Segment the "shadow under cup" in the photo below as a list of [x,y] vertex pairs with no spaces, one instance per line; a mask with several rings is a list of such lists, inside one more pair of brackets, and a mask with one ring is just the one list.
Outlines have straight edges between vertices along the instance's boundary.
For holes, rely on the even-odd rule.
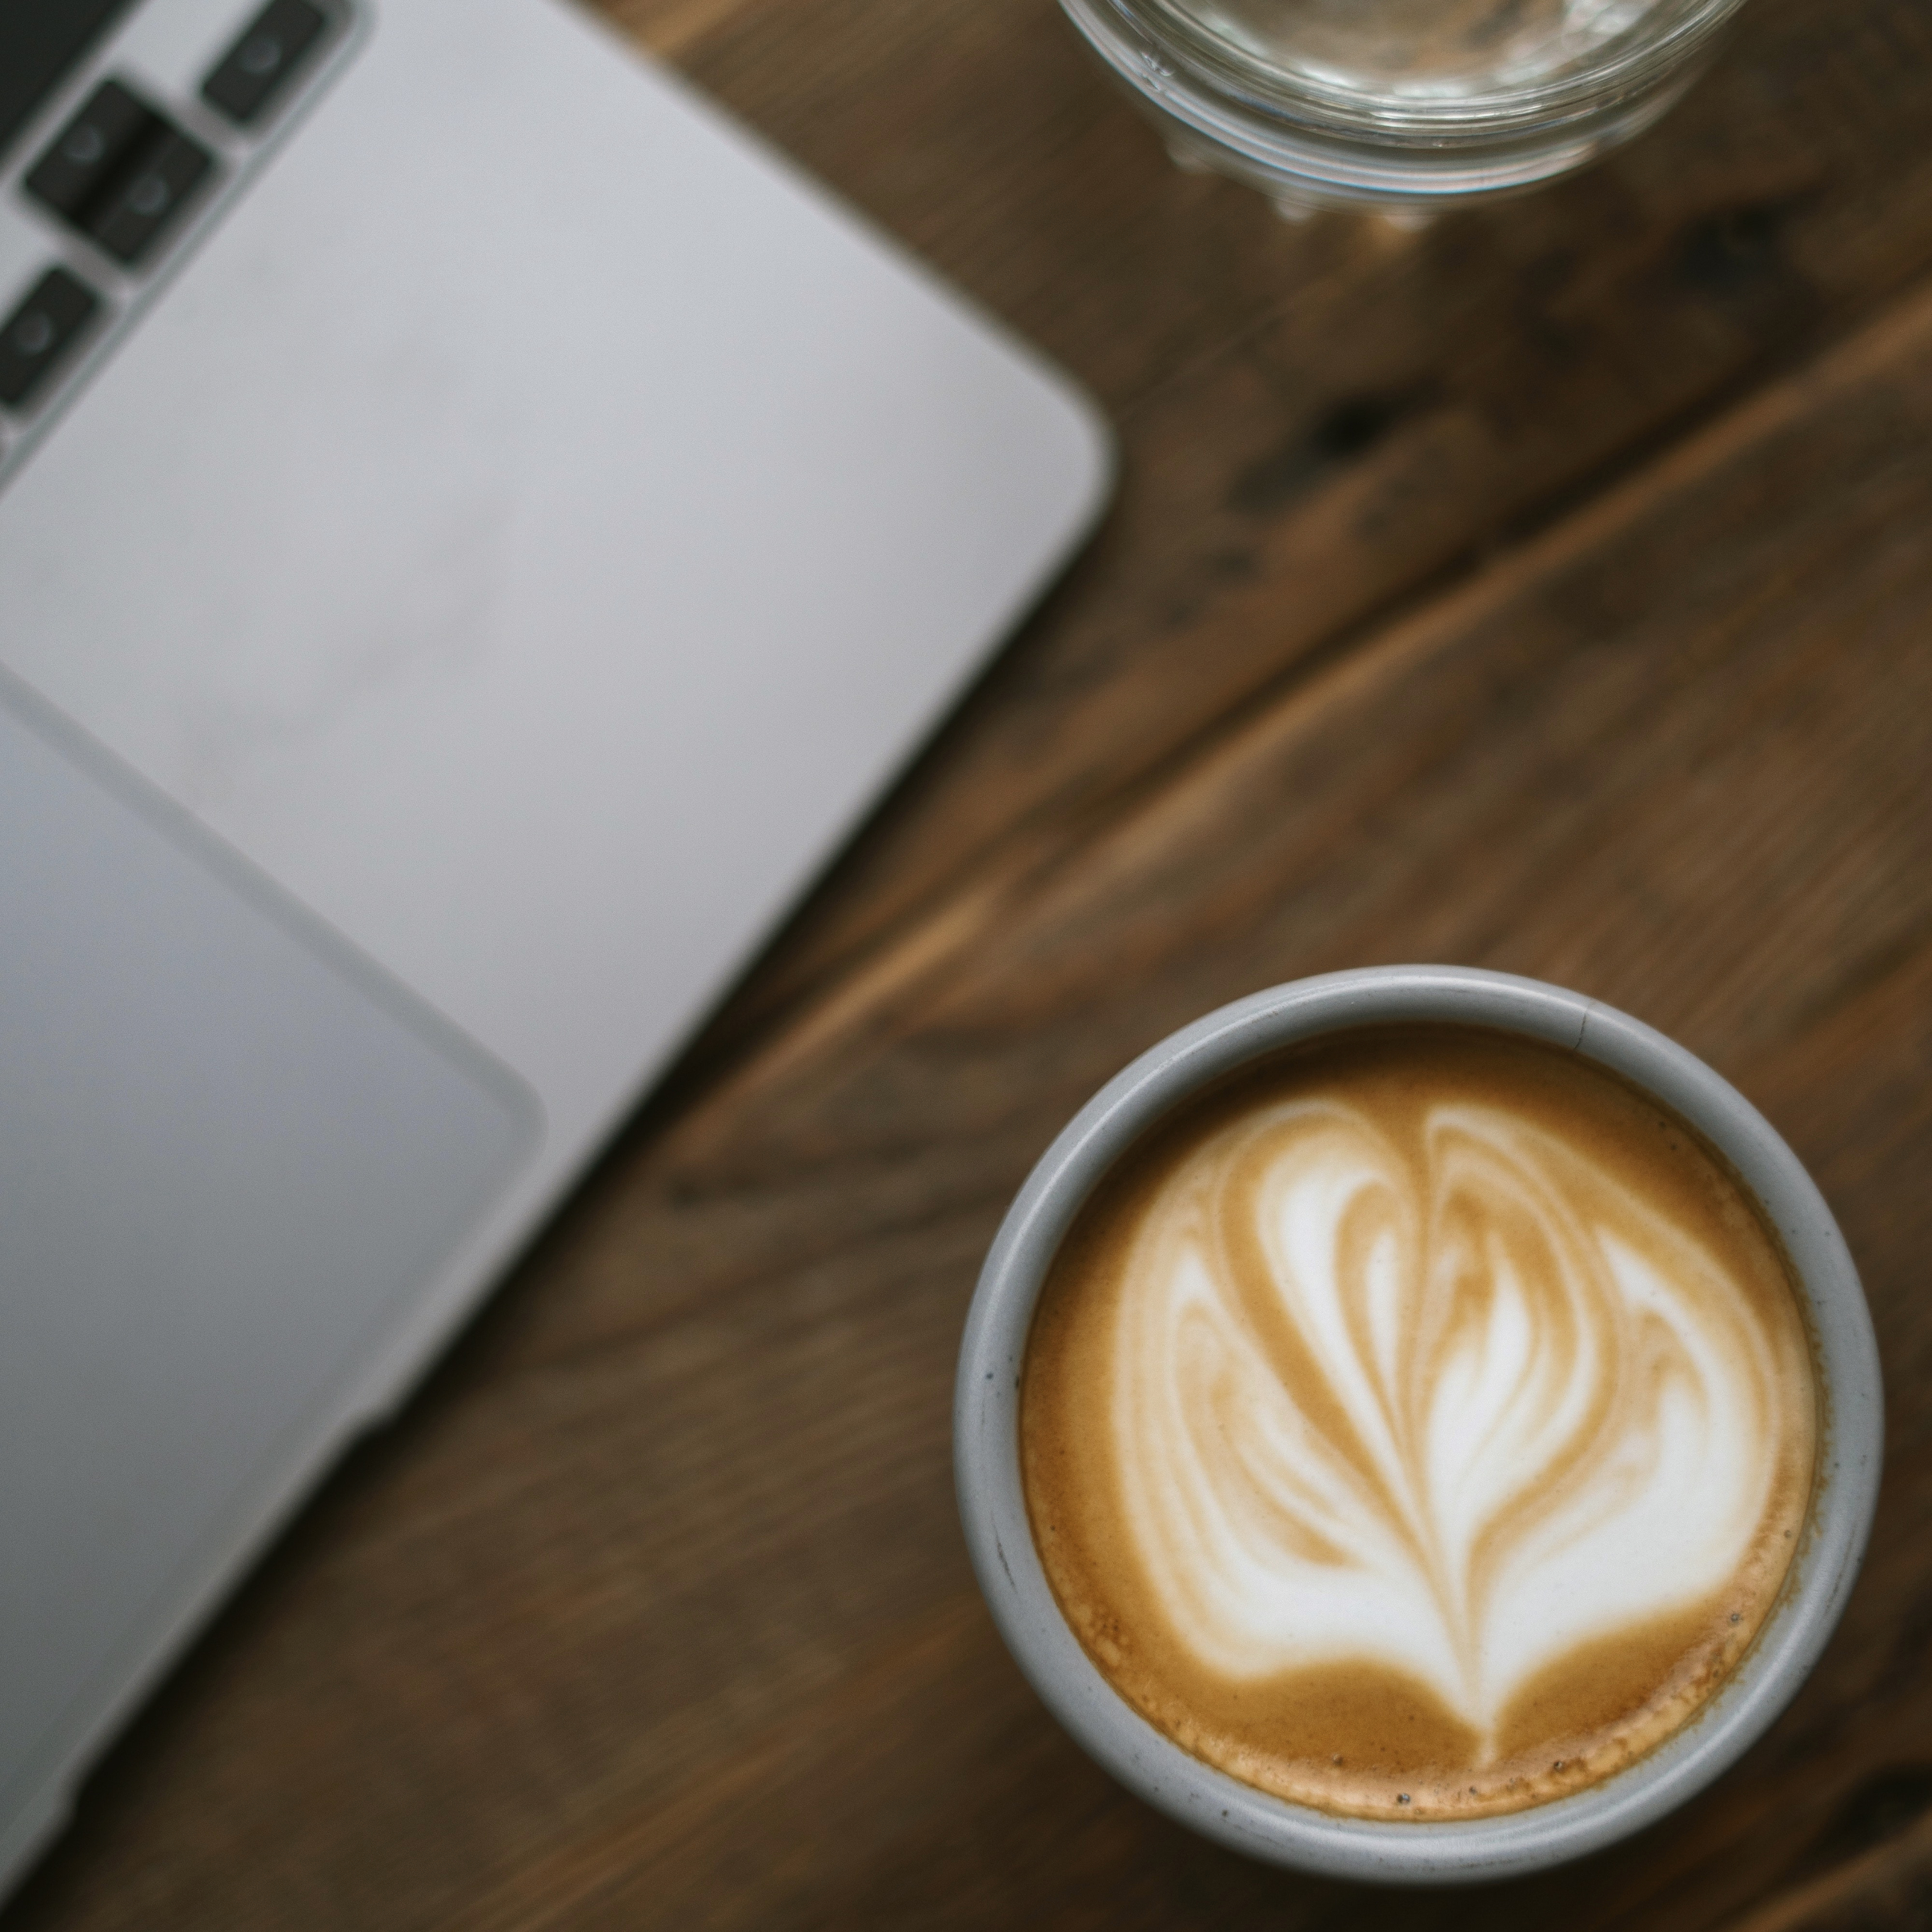
[[[1297,982],[1225,1007],[1163,1041],[1124,1071],[1085,1106],[1042,1158],[1010,1211],[986,1262],[968,1318],[955,1394],[955,1472],[968,1547],[980,1586],[1009,1648],[1046,1704],[1090,1754],[1138,1796],[1181,1822],[1249,1856],[1331,1876],[1416,1884],[1478,1881],[1522,1874],[1590,1852],[1654,1822],[1718,1777],[1770,1726],[1804,1681],[1834,1628],[1858,1571],[1876,1502],[1883,1430],[1880,1370],[1868,1314],[1850,1256],[1823,1198],[1781,1138],[1739,1094],[1686,1051],[1635,1020],[1577,994],[1528,980],[1453,968],[1372,968]],[[1806,1523],[1780,1596],[1750,1651],[1692,1718],[1636,1762],[1578,1792],[1498,1816],[1389,1822],[1328,1814],[1265,1793],[1189,1754],[1127,1703],[1092,1662],[1060,1612],[1033,1544],[1020,1458],[1021,1385],[1034,1310],[1060,1244],[1099,1180],[1175,1107],[1228,1075],[1287,1048],[1337,1032],[1413,1024],[1481,1027],[1576,1054],[1648,1094],[1696,1131],[1726,1163],[1784,1248],[1810,1338],[1818,1402],[1816,1472]]]

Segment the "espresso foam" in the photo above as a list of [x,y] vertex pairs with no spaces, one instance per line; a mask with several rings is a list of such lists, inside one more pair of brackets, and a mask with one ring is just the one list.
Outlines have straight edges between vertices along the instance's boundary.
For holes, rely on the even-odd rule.
[[1035,1537],[1054,1594],[1090,1654],[1121,1694],[1186,1749],[1260,1787],[1327,1809],[1378,1816],[1469,1816],[1518,1808],[1610,1775],[1687,1721],[1747,1648],[1777,1597],[1809,1502],[1816,1426],[1808,1347],[1780,1253],[1735,1183],[1681,1122],[1573,1056],[1474,1030],[1412,1028],[1344,1036],[1248,1074],[1151,1135],[1096,1191],[1054,1262],[1034,1322],[1022,1400],[1022,1463]]

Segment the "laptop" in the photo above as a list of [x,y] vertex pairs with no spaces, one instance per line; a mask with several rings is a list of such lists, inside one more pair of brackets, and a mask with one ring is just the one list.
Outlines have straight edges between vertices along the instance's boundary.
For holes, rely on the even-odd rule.
[[1107,494],[1108,444],[1090,406],[1058,372],[684,85],[559,0],[5,0],[0,27],[0,1881],[16,1875],[56,1826],[89,1760],[347,1439],[393,1407],[1060,567]]

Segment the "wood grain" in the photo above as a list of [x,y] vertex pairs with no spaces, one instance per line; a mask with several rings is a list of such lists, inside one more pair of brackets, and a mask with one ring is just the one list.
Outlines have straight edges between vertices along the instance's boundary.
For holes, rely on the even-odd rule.
[[[8,1928],[849,1926],[1568,1928],[1840,1932],[1926,1923],[1932,1802],[1932,166],[1927,15],[1891,0],[1755,0],[1727,64],[1654,136],[1594,177],[1414,236],[1336,219],[1288,229],[1237,190],[1173,173],[1041,1],[638,0],[618,14],[1077,369],[1122,426],[1126,487],[1107,530],[397,1425],[355,1454],[101,1768],[70,1831],[4,1916]],[[1223,1855],[1144,1810],[1080,1757],[1019,1680],[974,1593],[952,1509],[947,1432],[952,1357],[979,1259],[1014,1188],[1068,1113],[1134,1052],[1222,1000],[1304,972],[1412,958],[1497,966],[1574,985],[1669,1030],[1738,1083],[1792,1140],[1838,1212],[1873,1300],[1891,1401],[1887,1478],[1870,1560],[1841,1632],[1791,1711],[1742,1766],[1671,1821],[1584,1865],[1504,1888],[1386,1895],[1297,1880]]]
[[1728,58],[1657,132],[1610,166],[1545,194],[1450,219],[1418,236],[1342,218],[1291,227],[1238,188],[1178,172],[1088,63],[1049,0],[933,0],[911,14],[882,0],[753,0],[687,54],[694,72],[1068,364],[1112,410],[1124,438],[1123,494],[1102,542],[865,843],[756,990],[731,1016],[740,1030],[838,978],[868,939],[1018,840],[1055,844],[1242,706],[1340,652],[1404,601],[1437,590],[1829,338],[1932,265],[1932,161],[1918,134],[1932,109],[1931,19],[1914,0],[1821,8],[1814,0],[1754,0]]

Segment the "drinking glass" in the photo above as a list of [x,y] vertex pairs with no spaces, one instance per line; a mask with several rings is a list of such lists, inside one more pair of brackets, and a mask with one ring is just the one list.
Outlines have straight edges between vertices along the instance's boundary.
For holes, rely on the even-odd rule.
[[1689,87],[1742,0],[1061,0],[1077,28],[1160,127],[1181,166],[1214,170],[1256,185],[1291,215],[1334,206],[1364,207],[1414,218],[1447,205],[1532,187],[1583,165],[1651,124]]

